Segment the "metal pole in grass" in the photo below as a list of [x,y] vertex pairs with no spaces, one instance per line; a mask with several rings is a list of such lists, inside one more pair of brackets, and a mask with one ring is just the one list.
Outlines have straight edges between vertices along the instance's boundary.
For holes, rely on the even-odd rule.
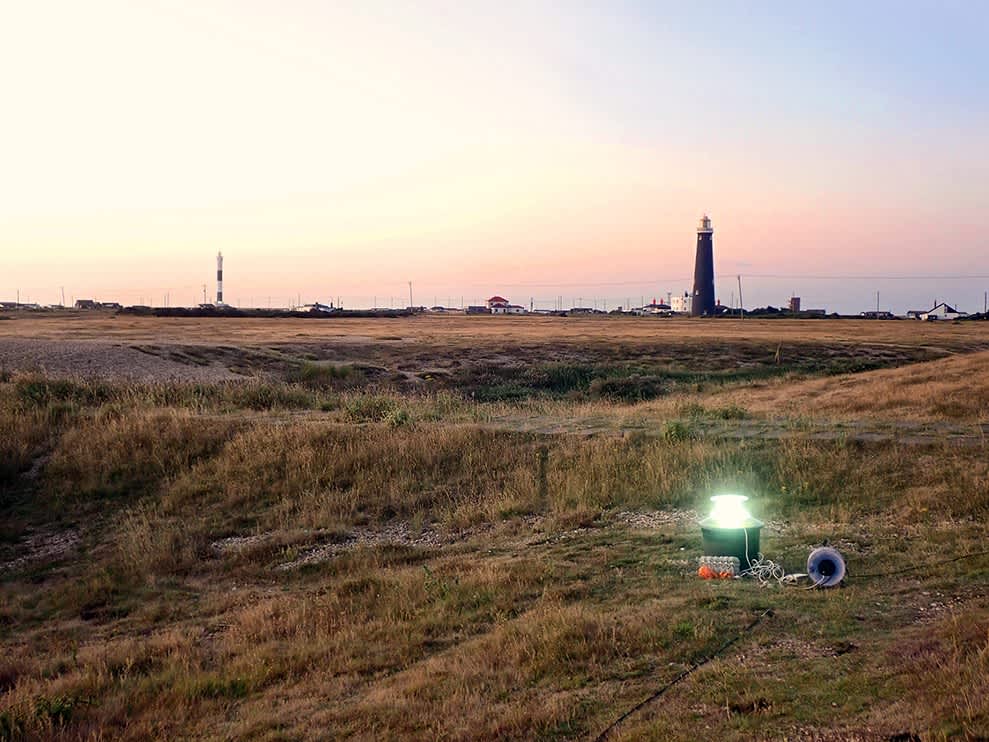
[[544,445],[539,448],[537,453],[538,465],[538,478],[537,482],[538,490],[538,496],[541,503],[546,503],[548,499],[547,464],[548,458],[548,447]]

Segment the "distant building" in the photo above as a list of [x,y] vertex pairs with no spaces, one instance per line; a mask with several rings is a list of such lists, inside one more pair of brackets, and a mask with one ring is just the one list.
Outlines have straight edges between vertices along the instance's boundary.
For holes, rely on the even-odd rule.
[[947,304],[943,302],[938,304],[934,307],[921,315],[921,319],[926,320],[940,320],[947,319],[949,320],[967,316],[967,313],[959,311]]
[[495,304],[490,307],[490,313],[495,314],[526,314],[526,309],[520,305],[510,304]]
[[895,315],[891,312],[887,311],[881,311],[872,310],[861,312],[861,317],[868,319],[895,319]]
[[75,303],[75,308],[82,310],[92,310],[100,308],[100,303],[92,299],[78,299]]
[[526,310],[523,306],[515,304],[511,304],[508,300],[503,297],[495,295],[487,300],[487,306],[491,314],[525,314]]
[[654,301],[640,308],[633,309],[631,313],[641,316],[669,316],[672,312],[670,305],[662,302],[658,302]]
[[673,313],[680,314],[691,314],[693,299],[686,291],[682,296],[673,296],[670,300],[670,308]]
[[315,313],[331,313],[335,311],[332,303],[328,305],[317,302],[303,305],[298,307],[293,311]]
[[486,306],[472,305],[467,307],[466,314],[470,315],[485,314],[490,314],[491,310]]
[[793,313],[799,313],[801,310],[801,301],[800,297],[792,296],[789,300],[789,311]]
[[487,300],[486,305],[489,310],[493,312],[497,308],[503,308],[508,306],[509,302],[506,298],[496,295]]

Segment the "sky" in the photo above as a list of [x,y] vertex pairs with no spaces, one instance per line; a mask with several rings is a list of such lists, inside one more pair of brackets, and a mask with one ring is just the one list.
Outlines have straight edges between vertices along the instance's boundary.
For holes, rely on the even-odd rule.
[[978,2],[551,2],[318,2],[314,0],[87,0],[0,3],[0,299],[51,303],[85,297],[129,303],[188,305],[213,297],[216,252],[225,254],[225,300],[255,306],[341,300],[345,306],[407,305],[409,286],[417,305],[476,303],[495,293],[534,307],[581,304],[610,308],[691,289],[697,219],[708,212],[714,223],[716,290],[722,304],[736,303],[740,275],[746,307],[784,304],[793,293],[808,307],[852,313],[877,306],[900,313],[945,299],[968,311],[982,311],[989,273],[989,5]]

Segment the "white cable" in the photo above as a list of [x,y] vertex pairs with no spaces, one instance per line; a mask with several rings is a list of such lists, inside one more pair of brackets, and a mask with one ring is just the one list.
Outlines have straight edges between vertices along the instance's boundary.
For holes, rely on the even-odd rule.
[[753,577],[764,587],[768,586],[773,580],[782,585],[786,576],[784,569],[779,565],[772,561],[764,558],[760,553],[756,559],[749,562],[750,565],[748,569],[742,572],[742,576],[748,576]]
[[[766,558],[759,552],[753,561],[749,554],[749,546],[747,529],[743,528],[745,539],[745,555],[748,568],[742,571],[739,576],[744,577],[748,576],[756,579],[762,587],[767,587],[774,581],[780,585],[795,584],[797,580],[808,575],[800,573],[786,574],[782,566]],[[820,583],[812,585],[807,589],[816,588]]]

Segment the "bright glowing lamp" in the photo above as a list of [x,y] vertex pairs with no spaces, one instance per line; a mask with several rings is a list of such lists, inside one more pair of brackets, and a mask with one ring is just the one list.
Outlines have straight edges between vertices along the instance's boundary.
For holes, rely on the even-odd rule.
[[745,527],[747,523],[754,520],[745,507],[748,498],[742,495],[727,494],[711,496],[713,506],[709,517],[720,528],[734,528]]
[[760,531],[764,524],[749,513],[745,506],[747,496],[732,494],[714,495],[710,498],[713,504],[710,515],[700,522],[705,556],[733,556],[738,558],[743,570],[747,569],[754,560],[758,559]]

